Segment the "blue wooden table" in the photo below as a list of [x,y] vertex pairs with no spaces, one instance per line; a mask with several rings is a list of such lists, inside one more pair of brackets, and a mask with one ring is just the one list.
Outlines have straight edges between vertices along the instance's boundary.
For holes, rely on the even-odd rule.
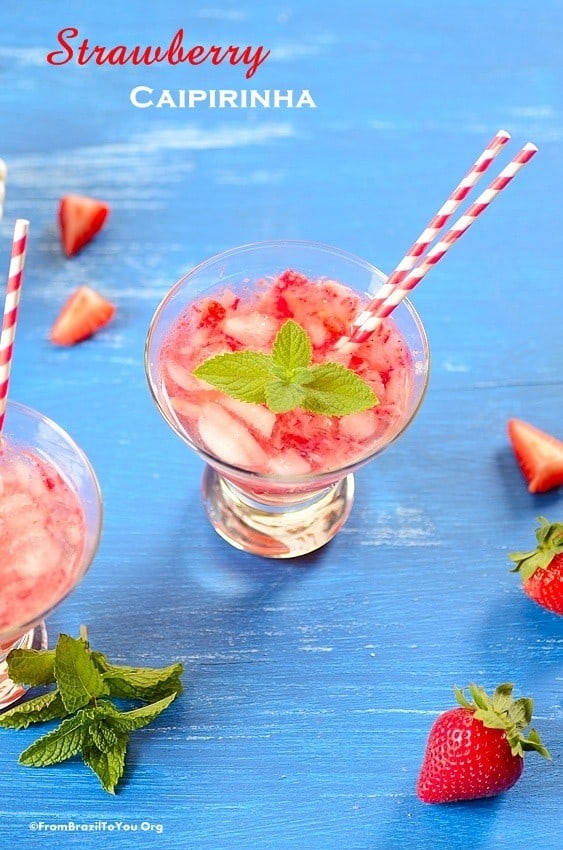
[[[96,561],[78,590],[48,619],[51,642],[87,623],[92,643],[125,664],[185,663],[185,693],[155,724],[133,735],[125,778],[115,799],[101,790],[95,777],[78,761],[39,771],[19,766],[16,757],[37,733],[0,731],[0,847],[27,847],[349,850],[512,847],[551,850],[561,846],[561,620],[529,602],[509,568],[508,551],[531,547],[538,514],[563,521],[563,491],[530,496],[507,443],[506,422],[515,415],[563,438],[563,377],[561,204],[563,196],[563,8],[559,0],[538,3],[435,0],[333,4],[219,0],[210,3],[21,1],[0,8],[0,153],[10,168],[0,246],[6,270],[14,218],[32,220],[11,389],[13,398],[43,411],[70,431],[97,469],[105,500],[105,530]],[[356,506],[342,534],[318,554],[293,562],[268,561],[237,553],[213,533],[199,503],[200,462],[166,427],[150,400],[143,369],[143,345],[151,315],[170,285],[199,260],[238,244],[272,238],[309,239],[337,245],[390,270],[499,126],[512,132],[511,154],[531,139],[541,152],[415,293],[414,300],[428,331],[433,356],[431,384],[422,410],[405,437],[358,476]],[[420,803],[413,792],[429,727],[439,712],[452,704],[452,687],[473,681],[489,689],[506,680],[535,700],[536,724],[553,754],[551,764],[530,755],[522,779],[510,792],[493,800],[439,807]],[[45,61],[66,26],[94,45],[163,45],[182,27],[186,45],[263,45],[271,54],[249,80],[242,65],[79,66],[74,60],[57,67]],[[56,349],[46,337],[64,297],[85,282],[117,303],[116,320],[94,338],[72,349]],[[159,96],[163,90],[308,90],[316,107],[133,106],[130,92],[139,85]],[[79,256],[66,260],[57,241],[56,212],[60,195],[71,192],[105,198],[113,209],[108,226]],[[58,830],[69,822],[78,825],[70,836]]]

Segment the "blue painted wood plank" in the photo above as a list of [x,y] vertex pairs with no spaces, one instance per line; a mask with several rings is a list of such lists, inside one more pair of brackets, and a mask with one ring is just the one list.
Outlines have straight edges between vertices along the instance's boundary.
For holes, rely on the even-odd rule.
[[[12,382],[13,397],[49,413],[75,436],[96,466],[104,494],[107,521],[97,559],[79,589],[49,618],[50,638],[88,622],[92,642],[122,662],[164,664],[180,658],[185,664],[186,693],[154,725],[134,735],[124,786],[113,800],[78,761],[37,772],[17,766],[17,755],[36,733],[0,732],[0,844],[34,848],[39,841],[29,825],[42,823],[39,834],[73,822],[73,847],[253,848],[378,850],[510,846],[554,850],[561,845],[561,620],[528,601],[510,570],[507,552],[531,545],[537,514],[563,520],[563,493],[530,496],[507,444],[506,419],[516,415],[562,437],[563,396],[560,279],[563,258],[560,232],[563,10],[557,0],[537,4],[398,0],[392,4],[263,4],[250,0],[192,5],[164,0],[153,15],[132,0],[114,4],[50,0],[48,13],[29,0],[0,8],[0,153],[10,168],[0,239],[6,261],[13,219],[28,215],[32,225]],[[513,133],[512,152],[530,138],[541,153],[412,296],[429,333],[433,361],[430,385],[423,409],[406,436],[358,476],[357,501],[344,531],[325,550],[294,563],[272,563],[233,551],[208,527],[198,498],[202,464],[170,433],[151,403],[143,371],[143,345],[150,317],[169,286],[199,260],[240,243],[281,237],[323,241],[356,252],[389,271],[499,126]],[[537,725],[555,757],[549,764],[530,757],[519,785],[496,800],[443,807],[424,807],[413,791],[428,729],[438,712],[452,704],[452,686],[475,680],[490,688],[507,679],[536,700]],[[75,26],[95,44],[165,44],[180,26],[191,42],[265,44],[273,53],[249,83],[238,68],[48,66],[44,58],[65,26]],[[317,109],[135,109],[128,98],[135,85],[177,89],[310,89]],[[95,338],[71,350],[54,349],[46,336],[65,294],[86,281],[117,303],[117,319]],[[112,204],[110,224],[84,252],[70,261],[62,256],[56,230],[56,204],[64,191],[100,195]]]

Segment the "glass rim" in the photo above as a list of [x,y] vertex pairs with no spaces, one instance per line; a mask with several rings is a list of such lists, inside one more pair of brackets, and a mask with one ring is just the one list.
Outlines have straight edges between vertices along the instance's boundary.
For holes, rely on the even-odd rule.
[[[151,343],[162,313],[188,281],[210,266],[230,257],[263,249],[287,248],[304,248],[334,254],[381,277],[382,283],[389,277],[375,265],[348,251],[318,242],[286,239],[282,240],[268,240],[248,243],[214,254],[192,268],[174,283],[159,303],[150,321],[145,343],[144,358],[145,372],[151,395],[160,414],[176,435],[207,463],[228,477],[243,480],[252,488],[252,483],[299,487],[313,482],[321,487],[340,479],[364,466],[395,442],[407,429],[420,409],[428,387],[430,367],[430,351],[427,335],[419,314],[408,297],[403,298],[395,309],[400,310],[406,309],[419,334],[425,363],[424,382],[417,401],[408,417],[388,441],[365,456],[347,464],[324,472],[314,472],[286,475],[256,472],[248,468],[237,466],[221,459],[193,441],[177,423],[168,415],[159,398],[159,391],[153,378],[150,360]],[[191,300],[187,298],[186,306]]]

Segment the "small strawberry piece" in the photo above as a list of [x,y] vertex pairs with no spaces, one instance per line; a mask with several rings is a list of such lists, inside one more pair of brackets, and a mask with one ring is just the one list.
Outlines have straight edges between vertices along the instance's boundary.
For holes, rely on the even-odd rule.
[[288,269],[279,275],[278,282],[280,289],[291,287],[301,288],[303,285],[308,283],[307,278],[302,274],[292,269]]
[[349,330],[347,323],[340,318],[324,312],[320,317],[332,341],[339,339]]
[[199,325],[203,327],[214,328],[222,322],[226,315],[226,309],[221,303],[214,299],[210,298],[202,303],[200,319]]
[[563,484],[563,441],[562,441],[524,421],[513,418],[508,421],[508,433],[516,458],[524,476],[528,483],[528,488],[531,493],[537,493],[546,491]]
[[91,288],[85,285],[74,291],[64,304],[50,332],[50,340],[57,345],[68,346],[85,339],[93,334],[111,320],[115,312],[115,306]]
[[513,571],[520,572],[525,593],[532,599],[544,608],[557,614],[563,615],[563,523],[549,523],[545,517],[539,517],[540,526],[536,530],[537,548],[527,553],[517,552],[512,553],[508,556],[516,565]]
[[110,208],[108,204],[102,201],[79,195],[65,195],[60,201],[58,214],[59,218],[61,240],[65,254],[70,257],[79,252],[102,228],[109,214]]
[[281,318],[292,318],[292,312],[284,296],[280,294],[275,300],[275,307],[277,315]]
[[453,689],[461,707],[451,708],[440,715],[431,728],[424,758],[416,788],[418,797],[425,803],[442,803],[496,796],[512,787],[520,778],[524,764],[523,753],[533,749],[546,758],[551,758],[537,731],[531,729],[526,739],[522,734],[532,719],[533,701],[528,698],[512,699],[513,685],[508,683],[499,686],[490,698],[482,688],[473,684],[469,686],[470,701],[461,689]]

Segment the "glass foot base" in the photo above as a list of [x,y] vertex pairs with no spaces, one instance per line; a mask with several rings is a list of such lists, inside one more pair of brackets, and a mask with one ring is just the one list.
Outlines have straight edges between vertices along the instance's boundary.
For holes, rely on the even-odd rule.
[[216,532],[234,547],[247,552],[269,558],[290,558],[300,556],[316,550],[332,539],[348,518],[353,503],[354,491],[354,477],[350,475],[333,485],[296,502],[280,500],[274,503],[259,503],[225,479],[210,467],[206,467],[202,483],[203,503],[210,521]]
[[0,710],[5,709],[26,694],[27,688],[19,684],[14,683],[8,676],[6,658],[9,652],[13,649],[32,649],[41,650],[47,648],[47,634],[45,624],[42,623],[37,626],[15,641],[12,646],[0,650]]

